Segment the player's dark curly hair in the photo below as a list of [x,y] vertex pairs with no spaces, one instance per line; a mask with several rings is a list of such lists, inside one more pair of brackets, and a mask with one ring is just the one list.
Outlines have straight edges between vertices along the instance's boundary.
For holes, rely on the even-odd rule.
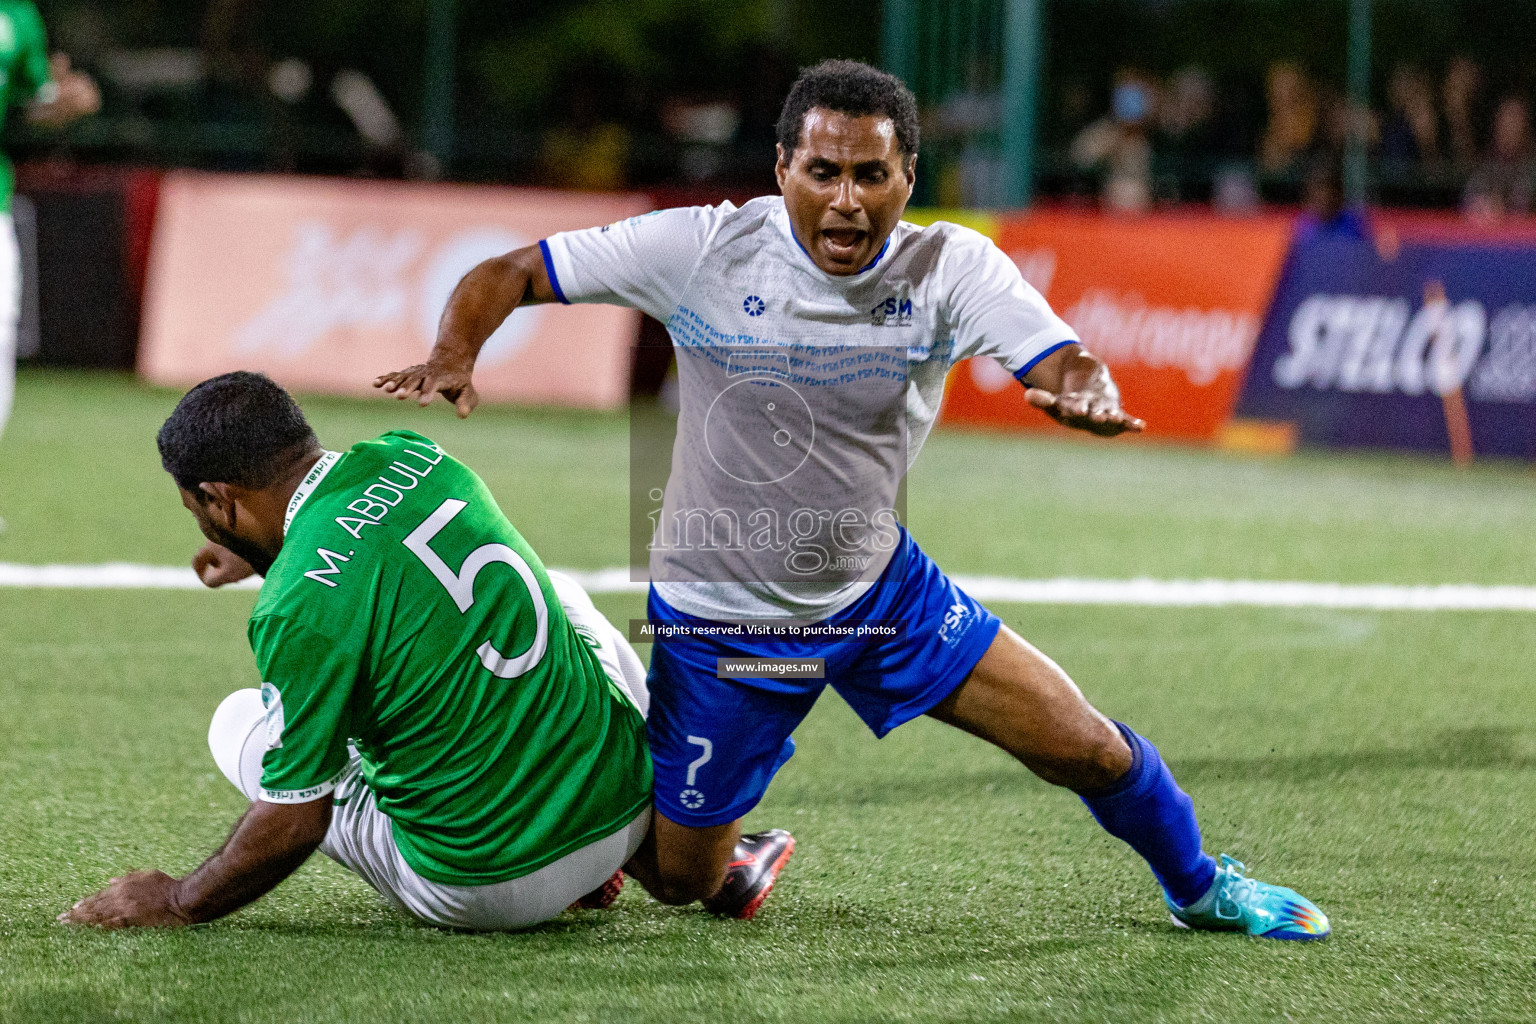
[[788,95],[776,126],[777,140],[787,154],[792,154],[799,142],[805,116],[811,109],[819,107],[855,117],[874,115],[889,117],[894,126],[900,152],[909,159],[918,153],[920,138],[917,104],[912,92],[896,77],[864,63],[850,60],[827,60],[803,70]]
[[198,485],[205,482],[223,482],[257,490],[272,484],[298,461],[321,450],[318,440],[296,403],[284,389],[263,374],[241,371],[216,376],[195,386],[182,399],[156,435],[162,464],[181,488],[199,495]]

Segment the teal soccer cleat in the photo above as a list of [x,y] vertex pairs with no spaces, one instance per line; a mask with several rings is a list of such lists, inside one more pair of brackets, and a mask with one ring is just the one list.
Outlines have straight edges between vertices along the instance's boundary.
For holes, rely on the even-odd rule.
[[1190,929],[1221,931],[1241,931],[1253,936],[1275,939],[1305,941],[1325,939],[1331,934],[1331,927],[1327,917],[1315,904],[1290,889],[1261,882],[1246,876],[1243,864],[1224,854],[1210,890],[1193,904],[1181,908],[1164,894],[1174,924]]

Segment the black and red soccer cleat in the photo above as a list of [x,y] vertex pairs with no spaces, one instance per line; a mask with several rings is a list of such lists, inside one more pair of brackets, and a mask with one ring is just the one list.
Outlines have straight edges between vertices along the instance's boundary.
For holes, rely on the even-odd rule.
[[624,875],[622,870],[616,872],[600,887],[573,903],[569,909],[603,910],[609,907],[616,901],[624,885]]
[[748,920],[755,915],[771,891],[779,874],[795,850],[795,838],[788,832],[779,828],[760,833],[742,836],[735,847],[733,859],[727,867],[726,879],[719,892],[702,902],[706,910],[720,916]]

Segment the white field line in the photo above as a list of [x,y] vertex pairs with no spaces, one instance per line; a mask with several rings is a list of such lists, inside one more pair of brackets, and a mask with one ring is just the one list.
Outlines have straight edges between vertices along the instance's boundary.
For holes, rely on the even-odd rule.
[[[1536,612],[1536,587],[1463,585],[1408,586],[1269,581],[1213,580],[1102,580],[1063,578],[1042,580],[960,575],[952,579],[978,601],[1004,603],[1186,607],[1227,607],[1231,606],[1434,611],[1460,610]],[[111,563],[94,565],[24,565],[0,562],[0,587],[84,589],[203,589],[190,568]],[[592,594],[644,593],[648,584],[633,580],[629,569],[612,568],[594,571],[564,570]],[[259,581],[249,580],[230,589],[257,589]]]
[[[31,565],[0,563],[0,587],[54,589],[204,589],[191,567],[170,567],[123,563],[108,563],[88,565],[69,565],[65,564]],[[225,589],[259,589],[260,580],[251,579]]]

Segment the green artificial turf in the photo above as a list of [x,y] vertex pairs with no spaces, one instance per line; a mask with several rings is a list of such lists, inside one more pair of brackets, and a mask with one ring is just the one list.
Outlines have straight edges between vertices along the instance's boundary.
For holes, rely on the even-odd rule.
[[[320,857],[258,904],[218,924],[175,933],[96,933],[55,924],[56,913],[129,866],[187,871],[222,839],[243,803],[214,767],[203,740],[209,716],[225,692],[257,682],[242,630],[252,593],[0,590],[0,1021],[834,1021],[1531,1020],[1536,1014],[1536,746],[1529,651],[1536,648],[1536,615],[1000,606],[1004,619],[1062,662],[1100,707],[1155,739],[1198,805],[1209,845],[1315,898],[1335,921],[1330,942],[1302,945],[1182,932],[1169,926],[1149,873],[1125,847],[1101,834],[1075,797],[1037,782],[999,753],[934,722],[918,721],[877,743],[834,696],[823,700],[798,733],[799,750],[747,824],[791,827],[801,846],[758,920],[739,924],[654,904],[632,884],[617,905],[512,936],[448,935],[399,918],[364,884]],[[910,488],[910,520],[920,541],[950,570],[1015,576],[1224,577],[1394,582],[1536,583],[1532,473],[1511,465],[1459,473],[1438,463],[1382,456],[1252,460],[1183,449],[942,433],[932,438]],[[152,434],[177,397],[115,377],[24,373],[15,418],[0,444],[0,562],[183,562],[197,535],[156,461]],[[466,423],[390,404],[306,400],[322,440],[335,447],[400,424],[420,428],[478,469],[548,563],[589,569],[624,564],[626,439],[623,417],[487,409]],[[642,614],[639,596],[597,600],[614,620]]]

